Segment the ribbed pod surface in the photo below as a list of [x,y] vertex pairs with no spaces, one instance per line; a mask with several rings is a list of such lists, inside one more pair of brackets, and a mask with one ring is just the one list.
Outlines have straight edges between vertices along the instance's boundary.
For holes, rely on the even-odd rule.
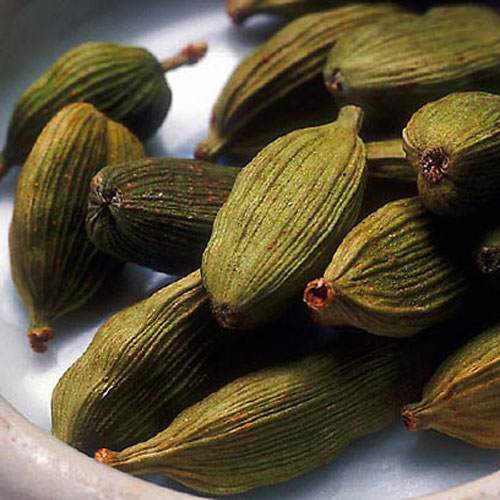
[[452,317],[464,302],[470,285],[468,272],[457,255],[461,250],[453,246],[449,247],[442,229],[426,211],[417,196],[389,203],[359,223],[344,239],[334,255],[322,278],[311,282],[305,290],[304,299],[312,311],[314,320],[327,326],[353,326],[375,334],[392,337],[406,337]]
[[434,364],[432,343],[409,341],[388,342],[378,339],[375,345],[352,348],[338,347],[292,362],[255,372],[232,382],[180,414],[169,427],[148,441],[116,453],[105,450],[98,451],[96,458],[116,468],[134,474],[160,473],[199,491],[215,494],[233,494],[291,479],[333,460],[353,439],[379,430],[391,424],[398,414],[400,401],[417,397]]
[[497,206],[500,193],[500,96],[484,92],[465,92],[451,94],[437,101],[429,103],[418,110],[412,117],[403,132],[404,146],[409,161],[417,172],[419,193],[428,209],[440,215],[462,216],[479,212],[485,212]]
[[406,406],[402,412],[403,419],[409,430],[434,429],[477,446],[500,449],[500,429],[498,425],[498,417],[500,409],[500,328],[497,324],[471,340],[442,364],[425,387],[423,397],[420,402]]
[[219,209],[227,198],[240,169],[233,167],[223,167],[194,160],[181,160],[173,158],[148,158],[125,164],[109,166],[101,170],[92,180],[86,222],[88,235],[94,244],[105,253],[124,261],[131,262],[169,273],[179,273],[199,267],[203,251],[210,237],[213,222]]
[[357,26],[364,25],[385,16],[392,16],[396,19],[411,16],[402,12],[397,6],[389,4],[353,4],[348,6],[299,18],[282,29],[240,63],[223,89],[213,109],[209,137],[196,147],[196,156],[201,159],[210,159],[221,153],[239,130],[253,118],[257,116],[274,103],[305,82],[319,75],[325,63],[327,53],[333,44],[345,33]]
[[365,147],[356,133],[362,118],[362,111],[355,107],[346,107],[341,110],[337,121],[324,126],[296,131],[275,141],[255,157],[239,174],[229,198],[216,217],[211,238],[203,256],[202,273],[217,318],[222,325],[229,328],[249,328],[262,323],[284,310],[290,300],[303,289],[308,280],[325,267],[342,238],[356,221],[362,201],[366,177]]
[[64,314],[82,305],[100,288],[106,277],[117,270],[117,262],[98,251],[87,238],[85,227],[85,216],[90,178],[103,166],[114,160],[124,161],[143,156],[145,151],[139,141],[124,127],[109,120],[89,104],[73,104],[62,109],[44,128],[22,170],[18,181],[13,217],[10,230],[10,251],[13,280],[30,314],[30,326],[29,335],[33,349],[43,352],[46,348],[45,343],[52,335],[51,323]]
[[101,446],[122,448],[149,438],[158,432],[182,410],[207,395],[214,382],[215,370],[213,355],[214,339],[218,335],[216,321],[211,317],[208,298],[203,289],[199,270],[178,281],[165,287],[144,300],[116,314],[101,327],[85,352],[67,371],[59,381],[52,395],[52,432],[58,438],[91,455]]
[[457,7],[431,11],[424,16],[396,23],[375,23],[352,31],[340,39],[330,52],[324,72],[325,84],[341,103],[349,102],[358,104],[370,109],[370,116],[376,120],[385,119],[404,123],[418,107],[433,99],[438,98],[456,90],[491,90],[499,87],[498,80],[500,73],[500,16],[491,9],[481,8],[469,10]]

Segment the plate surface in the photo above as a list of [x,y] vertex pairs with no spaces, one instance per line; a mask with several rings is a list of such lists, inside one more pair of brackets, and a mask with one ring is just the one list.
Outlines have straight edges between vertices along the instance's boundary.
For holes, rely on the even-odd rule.
[[[0,136],[3,143],[11,110],[18,95],[62,53],[77,44],[90,40],[110,41],[144,46],[160,58],[166,57],[192,41],[203,39],[210,44],[208,57],[196,67],[177,70],[168,76],[174,95],[173,105],[166,123],[147,147],[151,155],[190,157],[194,145],[206,135],[211,107],[226,79],[241,57],[273,31],[277,24],[266,18],[257,19],[242,29],[233,28],[225,14],[223,0],[160,1],[146,0],[139,2],[128,0],[37,0],[0,0]],[[295,481],[243,495],[238,498],[259,500],[280,498],[312,500],[388,499],[411,498],[445,489],[483,476],[500,469],[500,453],[476,448],[435,433],[408,434],[399,423],[386,432],[357,441],[334,463]],[[82,312],[73,314],[56,324],[56,338],[50,343],[49,352],[42,356],[31,353],[25,335],[28,319],[10,278],[8,246],[8,227],[11,216],[13,196],[18,169],[14,169],[0,184],[0,327],[0,394],[30,420],[45,430],[50,430],[50,394],[59,377],[84,349],[104,319],[170,281],[171,277],[150,272],[135,266],[129,266],[112,291],[92,303]]]

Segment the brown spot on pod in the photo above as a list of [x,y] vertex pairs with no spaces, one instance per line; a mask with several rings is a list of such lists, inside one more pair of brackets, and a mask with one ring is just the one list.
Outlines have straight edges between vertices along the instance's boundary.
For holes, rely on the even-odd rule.
[[420,166],[422,177],[426,180],[428,184],[433,185],[441,181],[448,176],[449,171],[450,159],[442,147],[429,147],[420,155]]

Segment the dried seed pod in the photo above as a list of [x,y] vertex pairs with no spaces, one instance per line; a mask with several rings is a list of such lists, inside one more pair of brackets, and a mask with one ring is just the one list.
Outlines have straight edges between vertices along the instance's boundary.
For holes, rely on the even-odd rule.
[[209,137],[196,147],[195,156],[200,159],[207,160],[221,154],[232,142],[236,134],[251,120],[305,82],[312,80],[320,74],[331,46],[345,33],[357,26],[361,26],[383,17],[389,17],[395,21],[412,16],[403,12],[396,5],[384,4],[353,4],[339,9],[308,15],[296,20],[282,29],[252,53],[237,67],[221,93],[213,109]]
[[476,262],[480,272],[486,275],[499,275],[500,269],[500,228],[497,228],[488,232],[483,238],[476,252]]
[[403,131],[404,146],[409,160],[417,173],[419,193],[428,209],[439,215],[460,216],[486,211],[497,206],[500,193],[500,96],[482,92],[453,93],[439,100],[425,105],[415,113]]
[[334,459],[352,441],[361,436],[378,431],[392,423],[399,413],[398,402],[418,395],[436,363],[434,342],[421,338],[396,342],[378,339],[372,344],[354,347],[338,346],[302,359],[255,372],[232,382],[183,412],[163,431],[151,439],[116,453],[104,448],[96,452],[96,459],[120,470],[134,474],[163,474],[191,488],[211,494],[234,494],[255,488],[282,482],[304,474]]
[[9,124],[7,140],[3,153],[0,157],[0,177],[13,165],[24,162],[42,129],[55,114],[66,105],[75,102],[86,102],[92,104],[110,118],[123,124],[142,140],[151,137],[164,121],[171,104],[171,93],[163,73],[180,66],[195,63],[205,54],[207,48],[205,43],[192,44],[172,58],[160,62],[147,50],[140,48],[101,42],[91,42],[77,46],[63,55],[37,80],[22,94],[15,107]]
[[148,158],[124,164],[108,166],[100,171],[94,178],[91,184],[86,222],[89,239],[103,252],[124,261],[134,263],[172,274],[179,274],[200,266],[203,251],[209,239],[216,214],[229,195],[235,179],[241,169],[233,167],[224,167],[193,160],[182,160],[171,158]]
[[327,87],[340,103],[356,103],[366,110],[370,120],[380,125],[403,125],[418,108],[427,102],[457,90],[491,90],[499,88],[500,64],[500,15],[490,8],[490,17],[483,16],[481,23],[473,19],[473,11],[469,20],[462,7],[454,17],[450,13],[454,7],[448,7],[448,15],[427,14],[417,18],[396,23],[380,22],[356,29],[345,35],[331,50],[324,71],[324,78]]
[[500,400],[500,327],[497,325],[488,329],[478,336],[472,339],[443,363],[426,386],[422,400],[402,408],[402,418],[407,428],[411,431],[426,429],[433,429],[477,446],[488,448],[500,448],[500,430],[499,426]]
[[370,142],[366,143],[366,152],[367,156],[369,173],[371,177],[401,182],[415,183],[416,179],[416,174],[407,160],[405,152],[403,148],[403,143],[401,139],[391,139],[387,140]]
[[85,352],[67,371],[58,382],[52,397],[52,432],[58,438],[91,455],[101,446],[121,448],[149,438],[158,432],[182,410],[208,394],[214,383],[213,337],[218,335],[216,321],[211,317],[208,297],[202,287],[200,272],[196,271],[184,278],[158,291],[148,298],[116,314],[101,327]]
[[256,14],[267,13],[282,16],[289,18],[298,17],[312,12],[334,8],[347,2],[340,0],[227,0],[226,5],[226,9],[228,14],[236,24],[242,24],[247,18]]
[[295,131],[270,144],[247,165],[238,176],[229,198],[216,217],[211,238],[203,256],[202,275],[212,302],[213,311],[221,325],[233,329],[247,329],[262,323],[283,311],[289,300],[297,294],[314,274],[325,266],[338,244],[355,222],[361,206],[366,179],[365,148],[357,133],[362,120],[362,109],[351,106],[342,109],[336,122],[323,126]]
[[10,254],[13,280],[30,314],[30,326],[28,334],[32,348],[39,353],[46,350],[46,343],[52,336],[51,322],[84,304],[101,286],[106,278],[117,269],[118,263],[100,252],[90,243],[85,231],[85,214],[90,180],[98,170],[111,161],[128,161],[145,155],[142,145],[125,127],[108,119],[91,105],[82,103],[66,106],[48,123],[37,140],[21,172],[18,182],[10,234]]
[[312,311],[314,320],[321,324],[329,326],[353,326],[374,334],[392,337],[402,337],[409,336],[452,317],[464,302],[470,284],[467,268],[463,266],[457,248],[448,241],[443,229],[426,211],[418,196],[389,203],[365,219],[354,228],[341,243],[323,277],[308,284],[304,293],[304,300]]

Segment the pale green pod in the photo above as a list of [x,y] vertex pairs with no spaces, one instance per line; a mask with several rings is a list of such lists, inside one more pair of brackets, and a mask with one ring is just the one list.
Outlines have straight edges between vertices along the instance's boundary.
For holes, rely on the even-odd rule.
[[195,157],[202,160],[209,160],[221,155],[236,142],[236,136],[246,133],[253,134],[253,128],[246,128],[249,123],[300,86],[313,80],[321,74],[329,50],[343,35],[358,26],[363,26],[382,18],[390,18],[394,22],[415,17],[394,4],[374,3],[354,3],[340,8],[301,17],[280,30],[261,46],[256,49],[239,64],[224,87],[213,108],[208,137],[195,148]]
[[410,336],[453,317],[465,303],[471,287],[471,271],[465,261],[466,242],[459,249],[444,229],[425,209],[418,196],[389,203],[359,223],[345,238],[335,253],[322,278],[313,281],[305,288],[304,299],[311,311],[314,320],[322,325],[334,327],[352,326],[374,334],[392,337],[403,337]]
[[96,249],[87,237],[85,229],[85,216],[90,180],[99,169],[110,162],[137,159],[145,154],[142,146],[136,137],[123,126],[108,119],[91,105],[82,103],[66,106],[48,123],[37,140],[30,155],[24,165],[18,180],[13,217],[10,229],[10,255],[13,280],[29,312],[30,324],[28,335],[33,349],[38,352],[46,351],[46,343],[52,336],[52,321],[81,306],[91,298],[103,284],[107,277],[117,271],[119,263]]
[[362,202],[366,178],[366,162],[364,145],[357,133],[362,120],[362,109],[351,106],[341,110],[337,121],[324,126],[295,131],[275,141],[258,154],[239,174],[229,197],[217,214],[211,238],[203,255],[202,274],[217,319],[223,326],[233,329],[246,329],[256,326],[281,313],[306,284],[308,280],[325,267],[340,241],[356,221]]
[[366,111],[370,122],[387,127],[402,126],[419,107],[432,100],[442,97],[451,92],[463,90],[492,90],[500,88],[500,15],[490,8],[490,16],[481,16],[482,22],[477,22],[472,14],[469,18],[460,9],[454,17],[451,13],[454,7],[448,7],[448,15],[429,14],[401,22],[379,22],[353,30],[338,41],[330,51],[324,71],[325,84],[340,103],[353,103],[362,106]]
[[203,290],[200,273],[196,271],[184,278],[161,289],[146,299],[114,315],[101,327],[84,353],[61,377],[52,395],[52,432],[58,438],[86,453],[93,454],[99,447],[106,446],[120,449],[151,437],[182,410],[205,396],[216,387],[215,339],[220,333],[211,315],[208,297]]
[[402,411],[402,417],[405,424],[410,431],[433,429],[480,447],[500,449],[500,328],[498,324],[475,337],[447,359],[439,368],[425,387],[423,397],[419,402],[405,406]]
[[376,340],[366,345],[361,335],[356,347],[340,345],[298,360],[255,372],[234,381],[183,412],[164,430],[149,440],[118,452],[102,449],[96,453],[96,459],[118,469],[135,475],[162,474],[198,491],[215,495],[232,495],[252,489],[286,481],[304,474],[335,459],[353,440],[391,425],[399,414],[399,402],[417,397],[436,364],[436,344],[427,338],[398,341]]
[[451,94],[439,100],[425,105],[414,114],[403,132],[404,147],[409,161],[417,172],[419,193],[427,208],[438,215],[449,216],[464,216],[480,212],[493,214],[499,206],[500,188],[500,96],[483,92],[465,92]]

